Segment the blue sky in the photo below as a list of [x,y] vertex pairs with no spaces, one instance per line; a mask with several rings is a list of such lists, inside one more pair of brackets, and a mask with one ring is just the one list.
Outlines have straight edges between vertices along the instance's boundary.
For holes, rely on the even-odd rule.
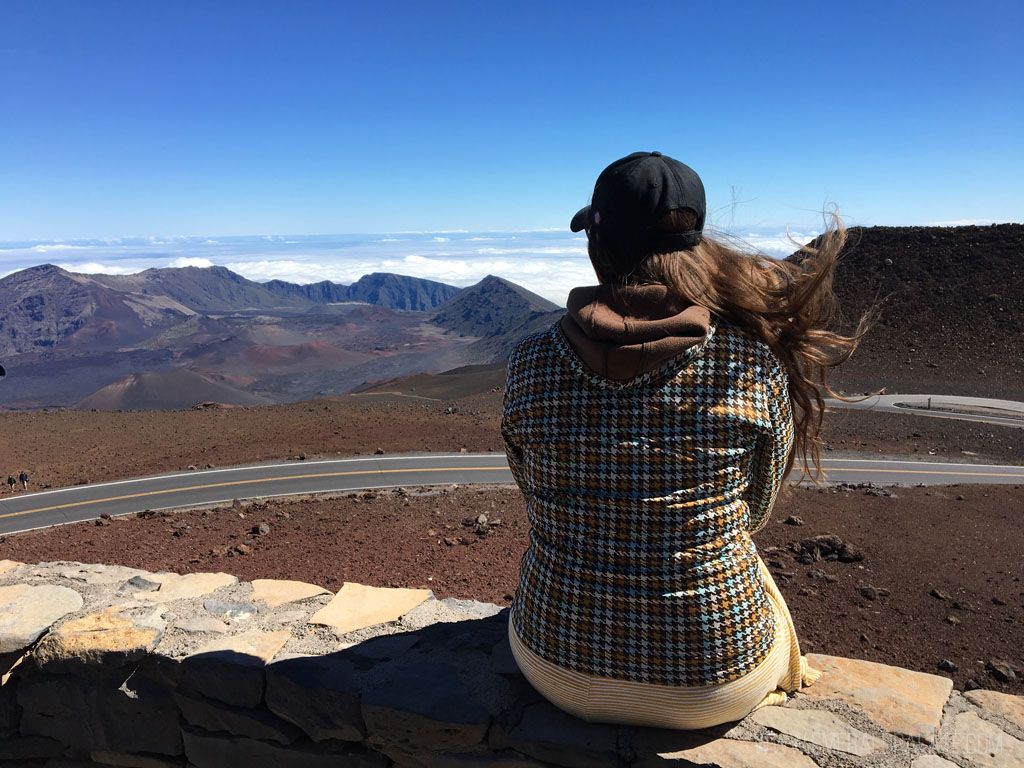
[[303,2],[4,0],[0,13],[0,241],[169,236],[564,229],[573,212],[587,201],[596,175],[610,160],[639,149],[664,151],[694,167],[706,181],[711,225],[740,234],[820,226],[822,208],[835,203],[851,225],[1020,220],[1024,204],[1024,47],[1022,2],[761,3],[606,2]]

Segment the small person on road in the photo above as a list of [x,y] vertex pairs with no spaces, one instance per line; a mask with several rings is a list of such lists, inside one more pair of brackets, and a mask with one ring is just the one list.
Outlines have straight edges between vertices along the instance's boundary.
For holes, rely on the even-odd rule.
[[7,483],[9,486],[12,493],[15,492],[15,487],[16,481],[13,475],[9,475],[7,479]]
[[26,472],[22,471],[19,476],[20,481],[24,490],[27,490],[27,485],[29,478]]

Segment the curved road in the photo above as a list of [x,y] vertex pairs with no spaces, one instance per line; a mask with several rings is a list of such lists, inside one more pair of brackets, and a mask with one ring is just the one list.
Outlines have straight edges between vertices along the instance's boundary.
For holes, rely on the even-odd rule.
[[893,395],[873,395],[851,403],[831,398],[826,399],[826,407],[909,414],[928,417],[962,420],[1020,428],[1024,428],[1024,403],[1014,401],[956,396],[917,394],[897,394]]
[[[115,516],[151,509],[156,510],[230,503],[235,498],[242,499],[434,484],[512,483],[512,477],[503,454],[434,454],[428,453],[254,465],[178,473],[35,492],[0,496],[0,535],[96,518],[105,513]],[[934,462],[825,459],[823,465],[833,481],[896,484],[990,483],[1024,484],[1024,467],[938,463]]]

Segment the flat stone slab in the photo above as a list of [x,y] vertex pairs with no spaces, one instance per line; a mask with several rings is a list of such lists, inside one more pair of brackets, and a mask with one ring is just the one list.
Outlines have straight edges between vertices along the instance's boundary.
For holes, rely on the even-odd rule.
[[263,709],[242,709],[208,700],[204,698],[190,696],[181,692],[175,692],[173,696],[186,722],[209,731],[227,732],[231,735],[276,742],[282,744],[290,744],[302,735],[301,731],[292,724],[279,718]]
[[405,762],[395,756],[411,749],[414,754],[442,752],[466,752],[479,749],[486,738],[491,717],[459,676],[459,669],[448,663],[421,660],[389,667],[387,678],[377,681],[361,693],[362,716],[367,730],[367,744],[381,750],[400,763]]
[[256,579],[251,582],[253,588],[251,600],[263,600],[269,608],[275,608],[288,603],[324,594],[329,594],[329,590],[316,585],[300,581],[273,579]]
[[139,592],[148,592],[158,590],[162,584],[143,575],[136,575],[124,582],[121,586],[115,593],[118,596],[122,596],[133,595]]
[[545,700],[525,707],[520,721],[509,730],[504,740],[516,750],[545,763],[572,768],[613,768],[621,764],[617,752],[617,732],[614,727],[588,722],[572,716]]
[[257,629],[236,635],[219,637],[205,644],[192,654],[181,659],[182,679],[186,689],[207,697],[238,707],[251,708],[257,707],[263,699],[265,683],[264,671],[267,665],[288,641],[292,635],[287,631],[265,632]]
[[204,603],[205,610],[215,616],[220,616],[226,619],[236,621],[250,619],[257,611],[256,606],[251,603],[208,599]]
[[66,587],[50,585],[31,586],[23,584],[15,584],[0,588],[0,654],[10,653],[24,649],[36,640],[54,623],[70,613],[82,607],[83,599],[77,592]]
[[1024,729],[1024,696],[1012,695],[990,690],[972,690],[964,694],[969,701],[990,713],[1000,716]]
[[888,747],[886,742],[851,726],[838,716],[830,712],[819,710],[801,710],[777,706],[768,706],[755,711],[749,716],[748,720],[793,737],[832,750],[840,751],[860,757],[865,757]]
[[13,569],[23,565],[23,563],[16,561],[4,559],[0,561],[0,575],[2,575]]
[[311,617],[307,623],[331,627],[337,634],[345,634],[359,629],[397,620],[432,596],[431,590],[422,589],[379,588],[347,582],[329,603]]
[[247,632],[216,639],[206,644],[196,651],[193,656],[203,654],[240,654],[260,661],[264,664],[269,663],[291,637],[291,633],[285,630],[266,632],[258,630],[253,630]]
[[229,630],[229,626],[221,620],[211,616],[196,616],[175,621],[174,628],[190,633],[208,633],[223,634]]
[[870,719],[891,733],[934,743],[944,706],[952,689],[952,681],[948,678],[909,670],[873,662],[816,654],[806,654],[807,664],[822,671],[822,675],[814,684],[800,691],[800,695],[814,700],[837,699],[863,711]]
[[114,605],[97,612],[67,622],[48,633],[34,650],[33,655],[40,666],[48,671],[66,664],[85,664],[114,667],[142,658],[153,650],[163,634],[166,624],[158,613],[147,607],[148,615],[134,616],[123,606]]
[[659,758],[664,763],[678,762],[684,765],[708,765],[717,768],[819,768],[816,762],[796,749],[782,745],[768,742],[754,742],[726,739],[716,739],[705,744],[676,752],[659,754]]
[[86,564],[74,564],[58,570],[57,574],[63,578],[82,581],[91,585],[101,585],[121,583],[137,576],[149,576],[148,572],[140,569],[114,565]]
[[210,593],[220,588],[238,583],[237,577],[224,573],[198,573],[182,575],[170,573],[168,574],[149,574],[146,578],[160,583],[160,589],[154,592],[140,592],[134,595],[135,599],[164,603],[175,600],[199,597]]
[[326,749],[321,745],[281,745],[254,739],[209,734],[199,729],[187,727],[181,729],[189,765],[198,768],[224,768],[228,766],[278,766],[286,768],[382,768],[388,763],[383,756],[369,753],[357,745],[349,747]]
[[366,731],[360,707],[360,685],[354,664],[342,655],[333,654],[326,656],[294,656],[276,661],[266,668],[265,702],[270,711],[279,717],[298,726],[314,741],[319,742],[327,740],[362,741]]
[[1024,765],[1024,743],[1006,733],[995,725],[982,719],[972,712],[962,712],[955,717],[952,736],[948,745],[950,756],[957,757],[973,768],[1018,768]]

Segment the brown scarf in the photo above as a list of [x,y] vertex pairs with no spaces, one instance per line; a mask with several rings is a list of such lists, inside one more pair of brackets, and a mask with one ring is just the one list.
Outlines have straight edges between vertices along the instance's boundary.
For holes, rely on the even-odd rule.
[[575,288],[570,292],[567,304],[568,312],[561,320],[561,329],[575,351],[588,367],[607,378],[618,380],[628,380],[644,372],[655,369],[704,339],[710,324],[710,310],[671,295],[665,285],[627,286],[606,284],[597,286]]

